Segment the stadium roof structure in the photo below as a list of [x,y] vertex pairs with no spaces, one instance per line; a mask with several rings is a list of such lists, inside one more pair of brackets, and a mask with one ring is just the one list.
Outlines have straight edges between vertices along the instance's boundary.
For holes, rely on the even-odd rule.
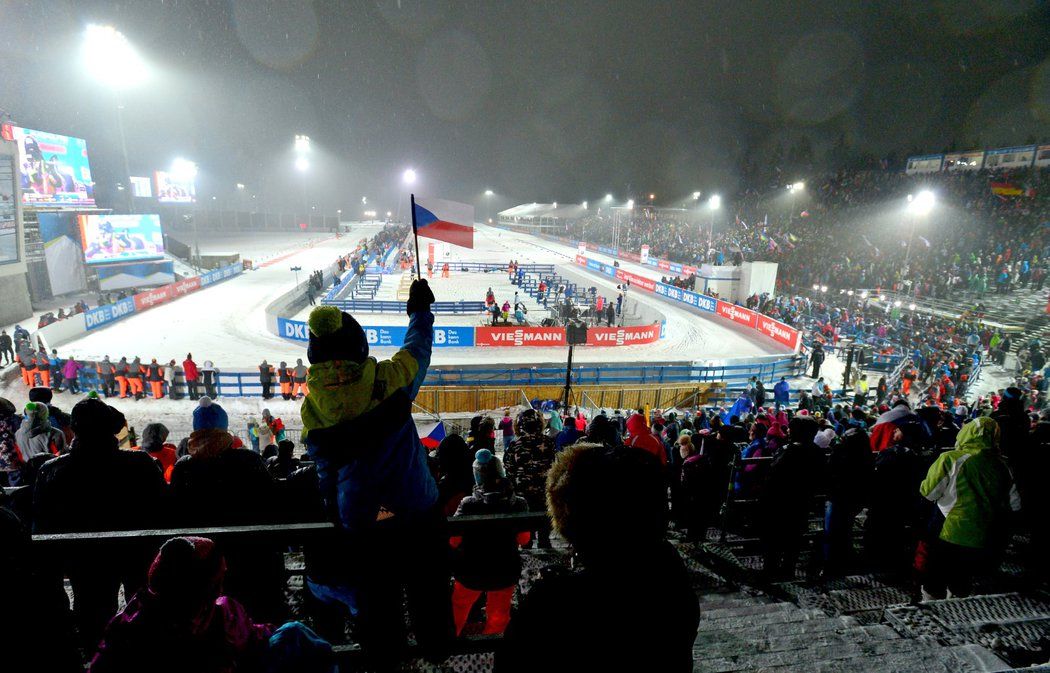
[[516,206],[498,213],[499,218],[512,219],[541,219],[545,218],[564,219],[575,219],[584,216],[588,211],[580,204],[552,204],[528,203]]

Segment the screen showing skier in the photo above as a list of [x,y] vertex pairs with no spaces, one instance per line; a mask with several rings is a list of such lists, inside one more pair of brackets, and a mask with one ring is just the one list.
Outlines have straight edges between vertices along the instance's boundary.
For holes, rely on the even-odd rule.
[[85,262],[91,264],[137,261],[163,257],[164,249],[163,238],[159,216],[155,214],[134,215],[79,215],[78,220],[84,252]]
[[193,175],[179,175],[175,173],[163,171],[155,171],[156,195],[159,203],[193,203],[195,199],[195,181]]
[[4,124],[0,129],[0,138],[17,143],[23,205],[38,207],[91,206],[95,204],[92,180],[87,153],[86,143],[83,139],[18,127],[11,124]]

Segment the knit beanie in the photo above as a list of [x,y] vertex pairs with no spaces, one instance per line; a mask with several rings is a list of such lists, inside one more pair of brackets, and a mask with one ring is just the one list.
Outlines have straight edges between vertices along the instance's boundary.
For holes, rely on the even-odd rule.
[[95,398],[87,398],[76,404],[71,411],[71,428],[77,437],[87,437],[114,436],[122,430],[126,422],[124,416],[116,409]]
[[198,406],[194,409],[193,416],[193,430],[216,429],[227,430],[229,425],[228,415],[221,406],[213,402],[211,398],[207,396],[200,397]]
[[31,401],[24,406],[25,417],[31,421],[47,421],[49,414],[49,410],[47,405],[43,403]]
[[53,399],[53,392],[50,388],[38,386],[30,389],[28,395],[28,399],[33,402],[40,402],[46,405],[51,403]]
[[151,565],[148,574],[147,586],[150,593],[160,599],[193,607],[205,605],[213,601],[219,595],[226,567],[223,557],[216,549],[213,541],[207,538],[195,537],[170,538],[161,548]]
[[481,449],[475,453],[475,460],[473,464],[473,470],[475,483],[487,491],[495,490],[495,488],[501,480],[506,478],[506,473],[501,460],[488,449]]
[[359,323],[350,315],[332,306],[319,306],[314,308],[309,317],[309,342],[307,356],[310,362],[314,364],[336,360],[342,360],[360,363],[368,357],[369,349],[365,334]]

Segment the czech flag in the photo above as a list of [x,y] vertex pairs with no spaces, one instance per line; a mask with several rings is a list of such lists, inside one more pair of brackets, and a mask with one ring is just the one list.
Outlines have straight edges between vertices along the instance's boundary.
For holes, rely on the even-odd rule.
[[413,198],[413,220],[414,228],[418,236],[434,239],[467,248],[473,248],[474,218],[474,207],[467,204],[431,198]]
[[442,420],[438,422],[418,429],[423,446],[430,450],[436,449],[440,443],[446,436],[446,430]]

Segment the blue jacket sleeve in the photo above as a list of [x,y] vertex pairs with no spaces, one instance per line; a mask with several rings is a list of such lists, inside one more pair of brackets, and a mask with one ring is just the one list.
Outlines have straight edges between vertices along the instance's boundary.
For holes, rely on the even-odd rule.
[[414,399],[425,378],[432,357],[434,315],[428,310],[417,312],[411,315],[405,341],[401,350],[410,354],[418,364],[418,369],[408,388],[409,397]]

